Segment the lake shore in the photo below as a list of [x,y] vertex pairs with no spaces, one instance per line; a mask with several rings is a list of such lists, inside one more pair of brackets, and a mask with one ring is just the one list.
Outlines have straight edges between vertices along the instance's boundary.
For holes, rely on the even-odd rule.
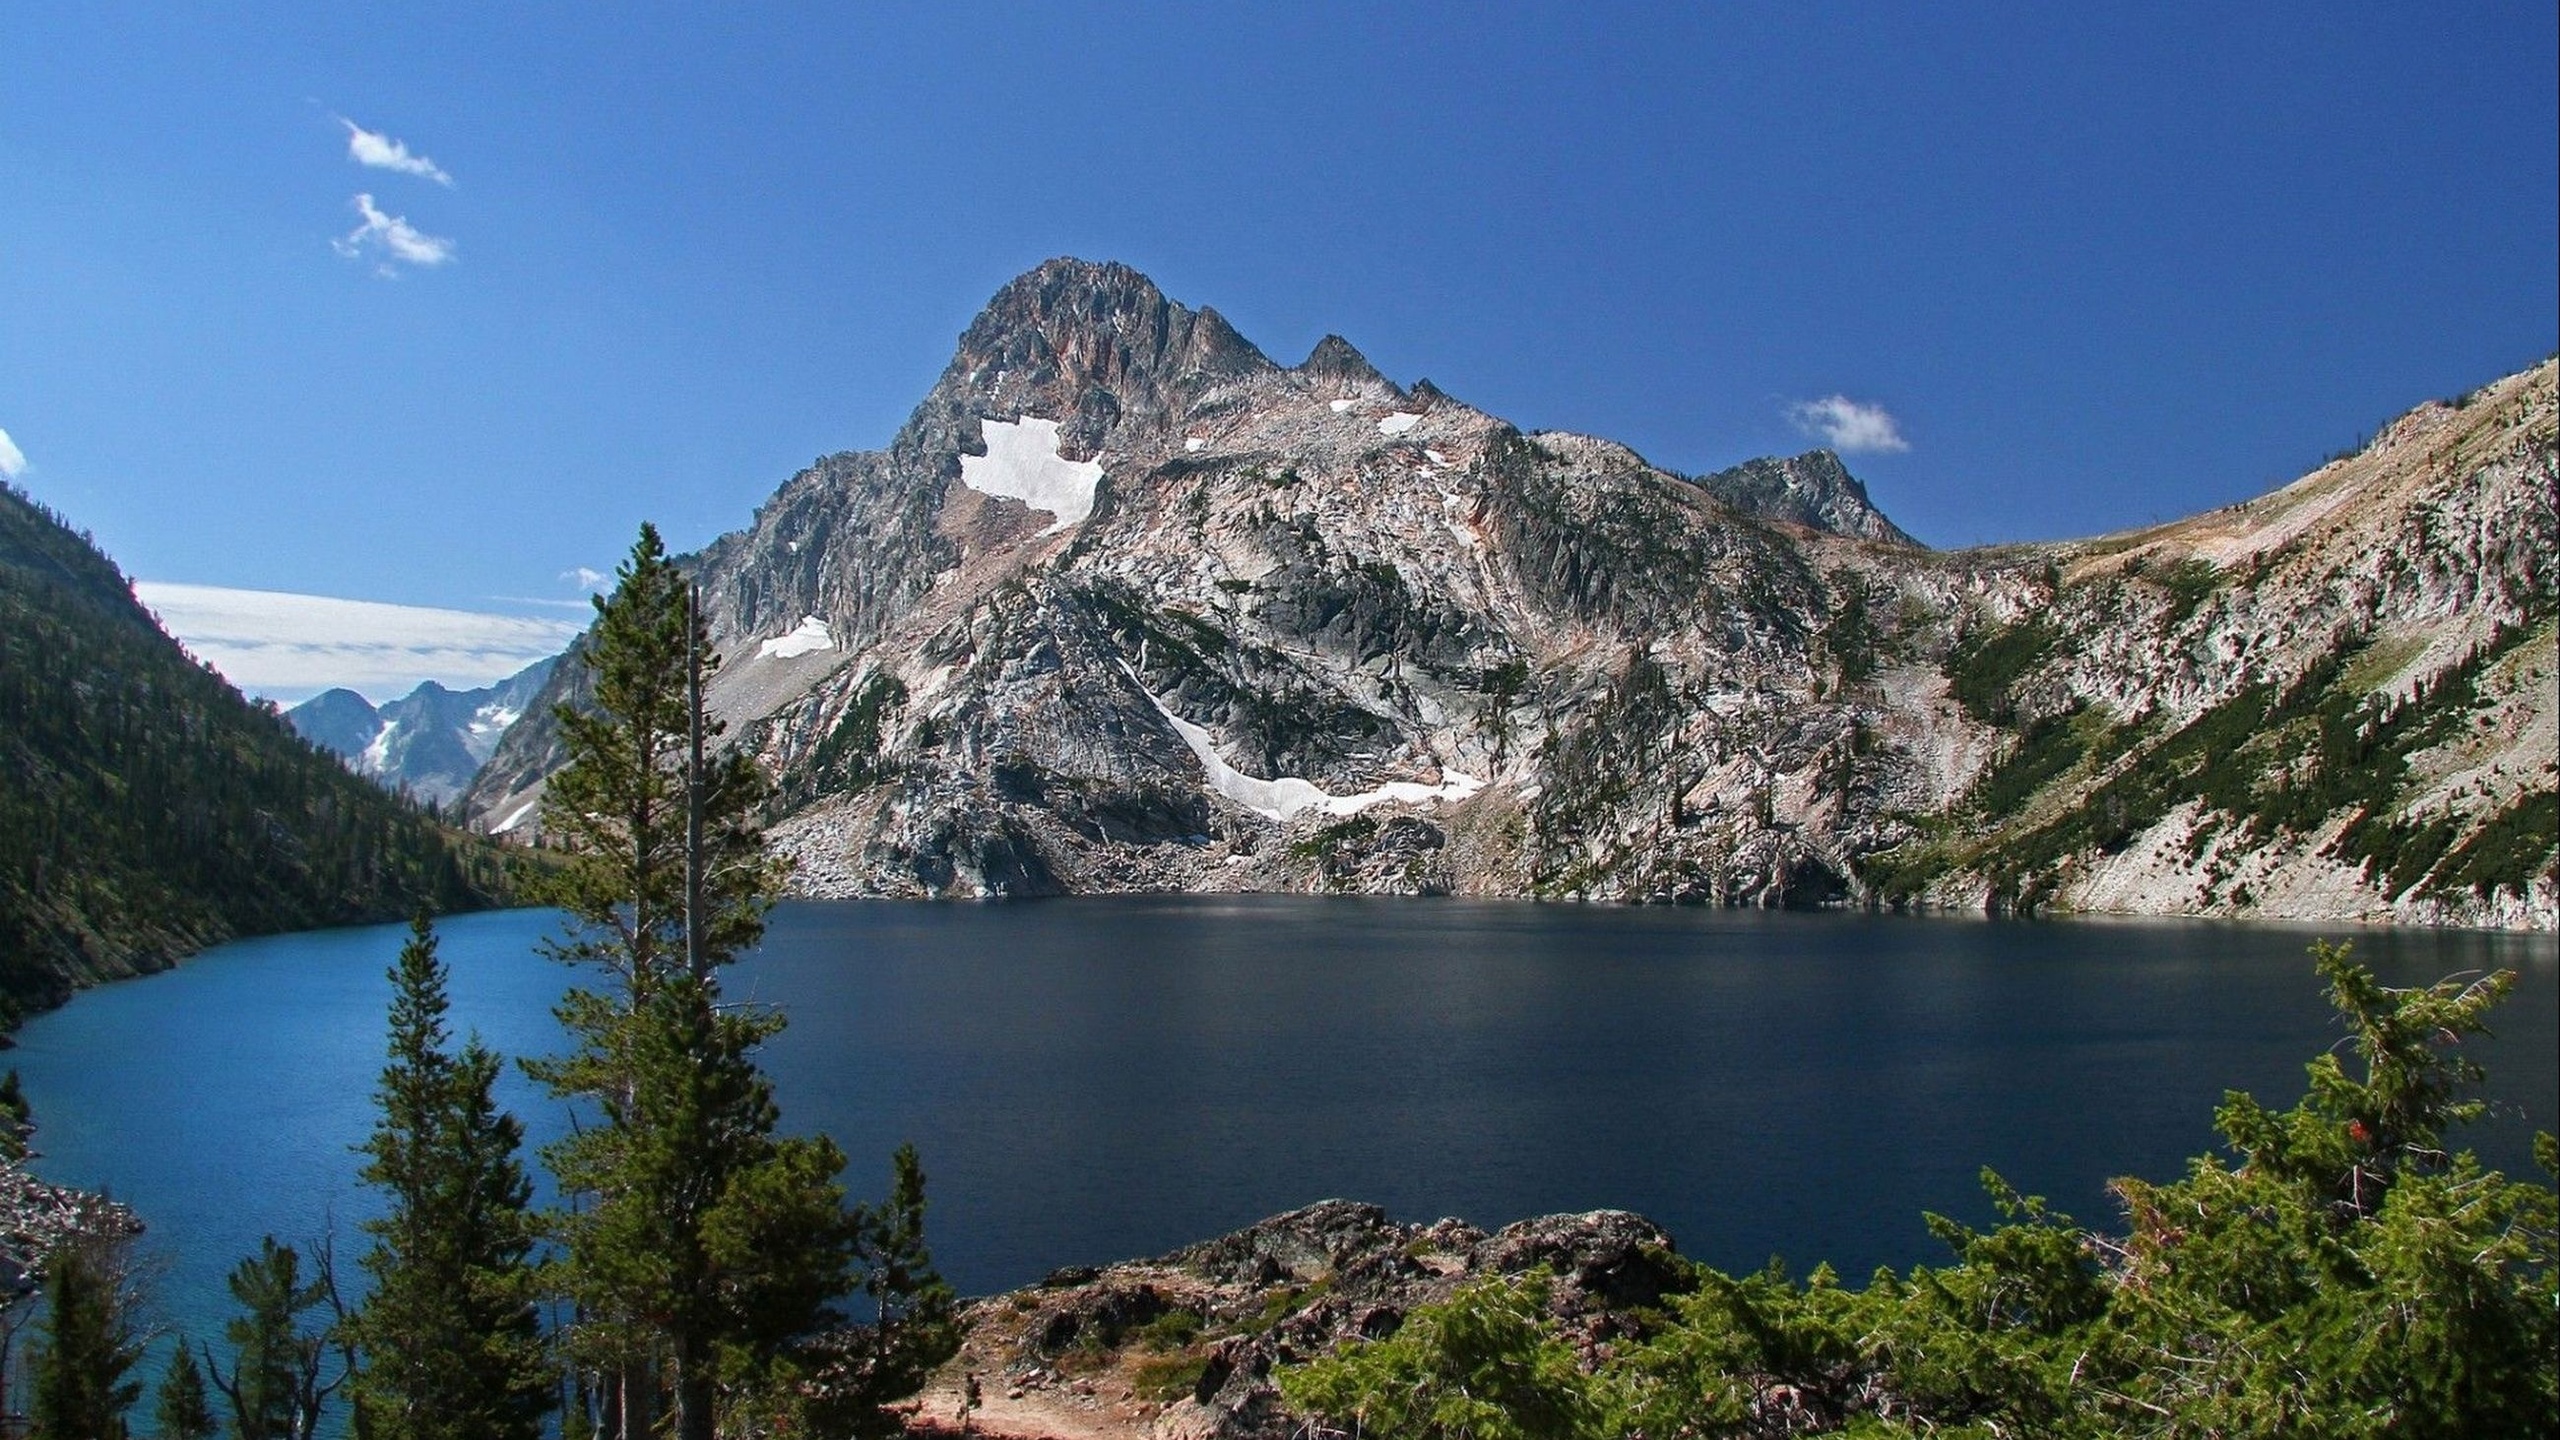
[[101,1194],[52,1184],[32,1175],[20,1160],[0,1160],[0,1300],[12,1300],[36,1288],[45,1258],[59,1245],[76,1236],[128,1237],[142,1233],[145,1225],[130,1208]]

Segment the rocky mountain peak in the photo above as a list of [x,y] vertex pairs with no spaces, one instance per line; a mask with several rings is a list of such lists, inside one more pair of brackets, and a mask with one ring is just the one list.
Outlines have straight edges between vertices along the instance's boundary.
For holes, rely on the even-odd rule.
[[1861,481],[1852,476],[1837,454],[1825,447],[1787,458],[1763,457],[1698,479],[1701,486],[1737,509],[1769,519],[1785,521],[1852,538],[1918,547],[1918,542],[1892,522],[1872,503]]
[[1317,344],[1306,359],[1296,369],[1299,374],[1312,378],[1335,380],[1356,386],[1374,384],[1393,389],[1393,385],[1349,342],[1338,334],[1327,334]]
[[963,335],[944,386],[958,382],[981,407],[1069,416],[1101,408],[1104,428],[1124,414],[1172,409],[1191,391],[1278,368],[1213,309],[1194,310],[1168,299],[1150,278],[1123,264],[1058,257],[1003,286]]

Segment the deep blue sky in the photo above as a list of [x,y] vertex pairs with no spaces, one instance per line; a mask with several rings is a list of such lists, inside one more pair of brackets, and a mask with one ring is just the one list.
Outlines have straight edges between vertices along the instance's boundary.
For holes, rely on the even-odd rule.
[[[885,442],[1002,281],[1057,253],[1129,261],[1186,303],[1213,305],[1284,363],[1338,329],[1399,380],[1422,378],[1520,424],[1607,434],[1685,472],[1809,447],[1789,407],[1835,394],[1890,412],[1908,449],[1850,457],[1888,513],[1933,544],[2093,533],[2227,502],[2293,476],[2404,408],[2536,361],[2555,347],[2560,43],[2550,0],[2468,6],[1583,6],[1488,23],[1471,7],[1038,6],[744,7],[577,5],[12,7],[0,34],[0,420],[29,463],[18,482],[86,526],[138,577],[468,608],[574,593],[561,572],[610,565],[644,517],[690,548],[731,527],[811,456]],[[454,255],[428,267],[337,254],[361,192]],[[455,183],[355,164],[340,115],[432,159]]]

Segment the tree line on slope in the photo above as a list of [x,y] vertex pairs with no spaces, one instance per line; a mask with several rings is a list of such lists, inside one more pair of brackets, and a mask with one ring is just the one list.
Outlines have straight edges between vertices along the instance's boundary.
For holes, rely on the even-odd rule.
[[513,863],[497,848],[444,829],[412,805],[363,781],[301,739],[270,709],[252,704],[171,641],[132,596],[127,579],[86,539],[12,487],[0,486],[0,1023],[59,1001],[80,985],[160,967],[202,946],[240,935],[394,918],[422,906],[444,911],[489,903],[509,890]]
[[[555,956],[603,972],[602,986],[572,989],[557,1010],[573,1049],[525,1068],[579,1113],[582,1123],[542,1153],[565,1204],[534,1211],[519,1122],[494,1104],[500,1057],[449,1032],[445,969],[423,915],[393,967],[389,1051],[361,1176],[389,1201],[358,1263],[370,1284],[348,1305],[326,1245],[310,1258],[270,1238],[232,1272],[228,1354],[181,1341],[155,1392],[157,1432],[167,1440],[310,1440],[335,1404],[358,1440],[535,1440],[557,1418],[562,1437],[883,1436],[900,1428],[886,1404],[911,1393],[958,1344],[950,1291],[936,1275],[923,1237],[924,1177],[912,1147],[899,1150],[887,1203],[850,1206],[838,1177],[845,1157],[826,1137],[787,1137],[754,1049],[782,1027],[781,1017],[723,1001],[719,970],[759,939],[780,879],[754,819],[769,786],[748,757],[714,755],[700,685],[715,660],[692,592],[646,526],[594,628],[595,714],[562,714],[571,763],[552,780],[544,823],[568,856],[545,893],[571,917]],[[144,1387],[135,1373],[146,1349],[128,1260],[113,1242],[64,1245],[46,1262],[44,1322],[31,1348],[33,1434],[53,1440],[120,1440]],[[856,1326],[844,1307],[858,1293],[871,1313]]]

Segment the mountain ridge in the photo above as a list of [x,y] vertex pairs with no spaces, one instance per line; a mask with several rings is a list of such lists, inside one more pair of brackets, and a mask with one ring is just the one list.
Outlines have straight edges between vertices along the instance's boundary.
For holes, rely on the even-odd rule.
[[506,731],[535,699],[559,657],[547,657],[490,686],[455,692],[430,679],[403,696],[377,708],[354,690],[330,689],[285,711],[285,718],[304,738],[339,756],[355,773],[439,807],[454,800],[467,789]]
[[[2548,758],[2551,704],[2529,693],[2552,651],[2551,365],[2504,379],[2461,408],[2420,407],[2353,459],[2246,506],[2119,537],[1945,553],[1912,543],[1827,451],[1683,478],[1606,439],[1518,429],[1427,384],[1400,389],[1331,335],[1298,367],[1280,367],[1209,310],[1180,306],[1127,266],[1053,260],[1000,289],[888,448],[824,457],[692,560],[726,665],[711,701],[782,779],[774,833],[811,894],[1027,894],[1162,889],[1421,891],[1764,904],[1876,903],[2552,925],[2554,892],[2533,777],[2560,772]],[[2313,787],[2345,809],[2265,798],[2177,747],[2198,717],[2326,667],[2365,689],[2251,701],[2293,749],[2259,755],[2282,790],[2336,762],[2316,739],[2468,664],[2470,700],[2395,751],[2392,794]],[[465,796],[477,823],[506,831],[532,824],[551,742],[542,709],[577,694],[568,664]],[[2484,714],[2504,747],[2453,794],[2430,771]],[[2021,831],[2029,818],[2109,804],[2142,824]],[[2501,826],[2497,863],[2454,862]]]

